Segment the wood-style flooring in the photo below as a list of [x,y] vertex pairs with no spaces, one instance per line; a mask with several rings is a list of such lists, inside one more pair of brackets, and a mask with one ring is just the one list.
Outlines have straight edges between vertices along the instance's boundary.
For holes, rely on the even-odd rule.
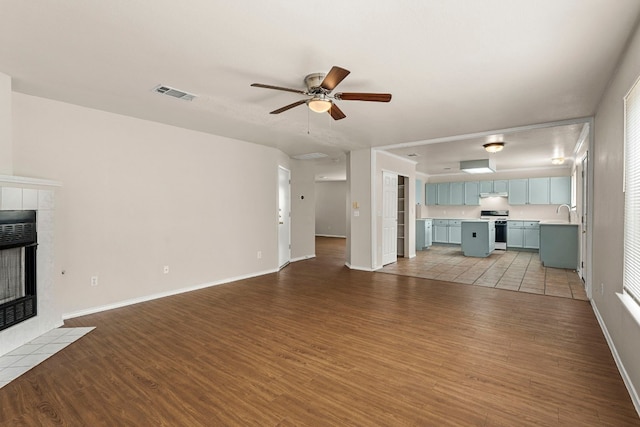
[[94,330],[0,390],[0,426],[382,426],[640,426],[640,421],[588,302],[497,289],[402,276],[349,270],[344,265],[344,239],[317,239],[317,258],[293,263],[280,272],[69,320],[67,326],[97,326]]
[[433,245],[426,251],[417,251],[415,258],[398,258],[397,262],[384,266],[379,272],[403,275],[502,289],[584,300],[588,300],[583,283],[575,270],[544,267],[537,252],[530,252],[513,250],[505,251],[495,251],[487,258],[465,257],[458,245]]

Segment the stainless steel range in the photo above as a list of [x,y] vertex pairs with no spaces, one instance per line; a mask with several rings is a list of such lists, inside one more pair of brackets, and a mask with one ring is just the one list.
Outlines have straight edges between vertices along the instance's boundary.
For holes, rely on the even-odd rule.
[[495,239],[495,250],[506,250],[507,244],[507,222],[509,215],[509,210],[482,210],[480,218],[485,219],[491,220],[495,222],[495,228],[496,232]]

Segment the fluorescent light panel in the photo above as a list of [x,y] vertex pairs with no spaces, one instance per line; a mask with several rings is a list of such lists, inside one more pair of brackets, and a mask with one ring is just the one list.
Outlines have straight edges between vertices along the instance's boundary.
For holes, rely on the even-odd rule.
[[460,161],[460,170],[470,174],[495,173],[495,163],[494,159],[482,159],[478,160]]

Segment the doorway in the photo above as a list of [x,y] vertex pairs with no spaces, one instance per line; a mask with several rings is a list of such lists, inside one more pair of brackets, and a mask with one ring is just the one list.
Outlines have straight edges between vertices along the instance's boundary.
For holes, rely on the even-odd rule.
[[278,254],[278,265],[280,270],[289,264],[291,256],[291,237],[290,210],[291,203],[290,200],[290,171],[280,166],[278,169]]

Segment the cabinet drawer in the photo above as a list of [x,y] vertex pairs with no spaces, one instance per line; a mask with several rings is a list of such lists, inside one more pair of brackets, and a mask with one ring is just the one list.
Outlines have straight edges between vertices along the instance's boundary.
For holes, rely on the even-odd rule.
[[437,219],[433,220],[433,225],[438,226],[448,226],[449,224],[449,220],[445,219]]
[[522,221],[507,221],[507,227],[510,228],[521,228],[524,226],[524,222]]
[[448,220],[449,227],[450,226],[461,226],[461,220]]
[[537,221],[525,221],[524,223],[524,227],[527,228],[539,228],[539,222]]

